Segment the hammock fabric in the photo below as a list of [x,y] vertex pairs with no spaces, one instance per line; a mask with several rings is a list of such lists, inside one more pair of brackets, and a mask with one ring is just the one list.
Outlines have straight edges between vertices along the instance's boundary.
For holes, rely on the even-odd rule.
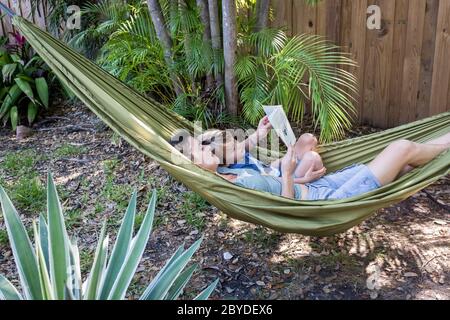
[[[210,172],[205,171],[174,150],[167,141],[175,131],[183,128],[193,131],[193,124],[162,105],[137,93],[78,53],[21,17],[15,16],[13,21],[32,46],[60,79],[99,117],[110,127],[138,150],[155,160],[175,178],[206,199],[212,204],[233,218],[268,227],[281,232],[320,236],[326,236],[342,232],[358,224],[379,209],[401,201],[436,181],[441,177],[449,173],[450,151],[425,166],[410,173],[390,185],[358,197],[337,201],[298,201],[272,195],[268,193],[241,188]],[[433,117],[367,136],[322,146],[321,155],[329,173],[354,163],[368,163],[385,147],[391,142],[400,139],[408,139],[418,142],[423,142],[444,134],[450,131],[450,111]]]

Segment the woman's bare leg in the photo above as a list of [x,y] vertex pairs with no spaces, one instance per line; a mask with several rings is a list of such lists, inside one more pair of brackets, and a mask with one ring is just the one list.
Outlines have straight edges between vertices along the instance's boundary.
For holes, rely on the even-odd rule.
[[[437,145],[446,144],[450,143],[450,133],[448,133],[445,135],[429,141],[423,144],[430,145]],[[400,177],[408,173],[413,170],[414,170],[414,167],[409,165],[406,165],[399,174],[399,178]]]
[[408,165],[414,168],[425,164],[432,160],[442,153],[450,148],[450,143],[440,144],[420,144],[405,140],[401,140],[391,144],[374,159],[368,166],[382,185],[386,185],[394,181],[397,177],[404,169]]

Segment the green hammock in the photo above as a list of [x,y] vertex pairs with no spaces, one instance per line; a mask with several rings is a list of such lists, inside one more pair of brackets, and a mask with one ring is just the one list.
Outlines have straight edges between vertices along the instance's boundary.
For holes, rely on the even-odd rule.
[[[265,226],[281,232],[320,236],[325,236],[342,232],[358,224],[379,209],[401,201],[436,181],[441,177],[449,173],[450,156],[449,152],[387,186],[369,193],[354,198],[337,201],[297,201],[262,192],[241,188],[212,173],[199,168],[173,149],[167,141],[176,130],[182,128],[193,130],[193,124],[162,105],[137,93],[91,62],[62,43],[24,19],[16,16],[12,20],[36,51],[62,81],[99,117],[116,132],[132,145],[146,155],[154,159],[175,178],[206,199],[212,204],[233,218]],[[444,134],[450,131],[450,111],[440,115],[367,136],[322,146],[321,155],[329,173],[354,163],[368,163],[385,147],[391,142],[400,139],[408,139],[419,142],[423,142]]]

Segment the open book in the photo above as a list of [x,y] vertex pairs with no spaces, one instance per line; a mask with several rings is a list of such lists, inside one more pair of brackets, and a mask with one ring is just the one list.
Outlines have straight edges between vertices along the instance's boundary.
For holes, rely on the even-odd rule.
[[286,146],[295,145],[296,141],[296,138],[286,115],[282,106],[263,106],[265,112],[269,118],[270,123],[271,123],[273,128]]

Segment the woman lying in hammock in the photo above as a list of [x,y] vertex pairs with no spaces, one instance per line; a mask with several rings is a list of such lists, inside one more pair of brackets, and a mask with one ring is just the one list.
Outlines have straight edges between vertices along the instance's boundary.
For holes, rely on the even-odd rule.
[[[272,176],[278,178],[282,178],[281,165],[281,159],[276,160],[269,165],[267,165],[252,156],[250,152],[265,138],[272,127],[266,115],[260,122],[256,132],[251,135],[242,142],[238,142],[235,136],[226,131],[215,130],[209,131],[197,137],[197,140],[201,142],[202,146],[209,145],[213,153],[219,160],[218,173],[227,174],[238,170],[239,174],[255,175],[255,171],[260,174]],[[293,175],[295,184],[303,184],[312,182],[322,177],[326,173],[326,169],[323,164],[320,156],[316,151],[318,140],[311,134],[304,134],[298,140],[293,148],[297,164]],[[171,143],[175,145],[180,141],[175,135]],[[235,135],[239,132],[234,132]],[[183,144],[178,145],[183,147]]]
[[[407,140],[400,140],[392,143],[387,147],[371,162],[367,165],[361,164],[354,164],[341,170],[323,177],[325,169],[318,169],[322,163],[309,145],[302,145],[302,137],[295,146],[289,147],[286,155],[274,164],[279,164],[280,170],[279,175],[273,173],[273,166],[259,168],[257,164],[255,168],[243,167],[233,165],[219,166],[220,160],[206,140],[195,139],[191,136],[180,138],[178,134],[171,139],[171,143],[199,166],[220,175],[231,182],[246,188],[262,191],[289,198],[301,200],[334,200],[350,198],[369,192],[391,183],[399,177],[418,167],[426,164],[444,152],[450,150],[450,133],[421,145]],[[270,125],[263,118],[256,132],[232,151],[234,159],[238,159],[242,150],[248,150],[255,146],[258,140],[267,135]],[[309,166],[303,176],[299,168],[303,162]],[[243,157],[249,158],[245,152]],[[304,154],[310,154],[307,158]]]

